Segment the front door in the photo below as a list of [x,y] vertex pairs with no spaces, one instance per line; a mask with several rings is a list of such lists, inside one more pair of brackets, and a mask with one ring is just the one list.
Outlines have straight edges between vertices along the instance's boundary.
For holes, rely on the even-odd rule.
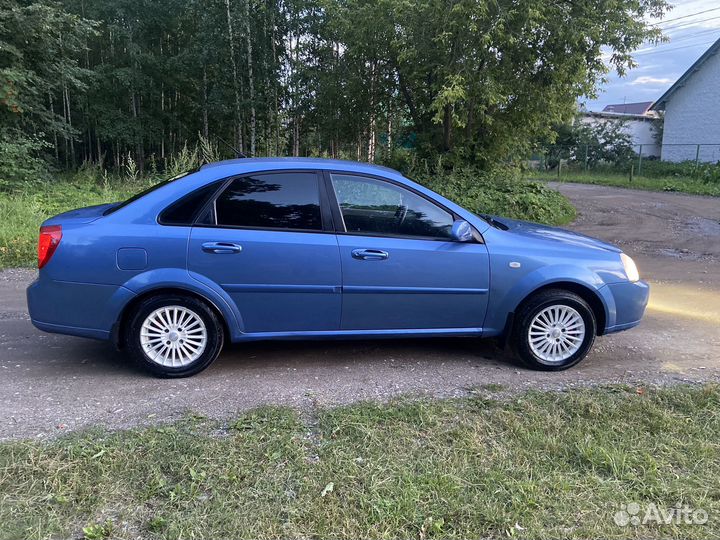
[[192,230],[189,245],[188,264],[191,271],[207,276],[221,286],[235,302],[242,317],[242,331],[248,333],[338,330],[339,326],[341,302],[341,277],[339,253],[335,233],[324,225],[321,211],[320,176],[314,172],[275,172],[246,176],[234,179]]
[[340,211],[343,226],[338,238],[343,274],[343,298],[341,328],[345,330],[424,329],[478,329],[482,327],[487,305],[489,282],[489,260],[486,246],[480,242],[456,242],[451,238],[454,215],[427,198],[404,187],[380,179],[356,175],[333,173],[330,178]]

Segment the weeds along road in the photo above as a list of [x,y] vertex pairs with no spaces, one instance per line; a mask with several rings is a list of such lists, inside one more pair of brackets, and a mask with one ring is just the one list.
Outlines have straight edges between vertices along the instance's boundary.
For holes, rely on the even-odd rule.
[[0,439],[23,437],[46,437],[97,424],[115,428],[175,419],[188,411],[219,418],[262,404],[281,404],[304,408],[369,399],[385,399],[406,394],[445,397],[484,392],[483,385],[501,385],[508,393],[525,389],[555,389],[583,385],[612,383],[645,384],[720,380],[720,199],[575,184],[554,185],[572,200],[580,214],[570,228],[617,244],[637,260],[642,276],[652,284],[651,302],[642,325],[634,330],[597,339],[594,351],[577,367],[562,373],[537,373],[519,367],[490,342],[471,339],[352,342],[285,342],[244,344],[228,347],[212,367],[191,379],[159,381],[139,371],[108,344],[39,332],[28,321],[24,289],[34,278],[34,270],[7,270],[0,273]]

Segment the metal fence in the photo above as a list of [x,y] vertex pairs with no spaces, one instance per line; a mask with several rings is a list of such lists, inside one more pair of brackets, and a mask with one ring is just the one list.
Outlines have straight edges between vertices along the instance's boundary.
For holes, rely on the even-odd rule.
[[554,171],[561,175],[563,171],[571,172],[594,171],[622,174],[656,176],[689,175],[702,168],[715,165],[720,166],[720,144],[691,144],[680,143],[676,144],[600,145],[587,144],[567,145],[549,145],[535,152],[528,161],[529,166],[539,170]]

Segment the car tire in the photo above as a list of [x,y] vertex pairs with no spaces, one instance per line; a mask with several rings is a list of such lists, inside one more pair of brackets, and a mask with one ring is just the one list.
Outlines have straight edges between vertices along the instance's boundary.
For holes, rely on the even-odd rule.
[[596,319],[593,310],[583,298],[572,292],[559,289],[552,289],[537,293],[522,304],[515,316],[510,344],[519,360],[530,369],[545,371],[559,371],[567,369],[579,363],[589,352],[594,342],[597,326]]
[[224,342],[224,328],[219,316],[208,304],[194,297],[179,295],[157,295],[143,300],[133,311],[129,319],[125,339],[127,350],[138,365],[156,376],[164,378],[179,378],[191,376],[205,369],[218,357]]

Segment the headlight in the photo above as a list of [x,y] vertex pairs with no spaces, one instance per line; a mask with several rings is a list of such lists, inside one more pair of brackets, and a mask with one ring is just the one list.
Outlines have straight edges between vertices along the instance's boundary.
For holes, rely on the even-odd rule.
[[620,255],[627,277],[630,282],[637,282],[640,278],[639,272],[635,263],[632,258],[624,253]]

